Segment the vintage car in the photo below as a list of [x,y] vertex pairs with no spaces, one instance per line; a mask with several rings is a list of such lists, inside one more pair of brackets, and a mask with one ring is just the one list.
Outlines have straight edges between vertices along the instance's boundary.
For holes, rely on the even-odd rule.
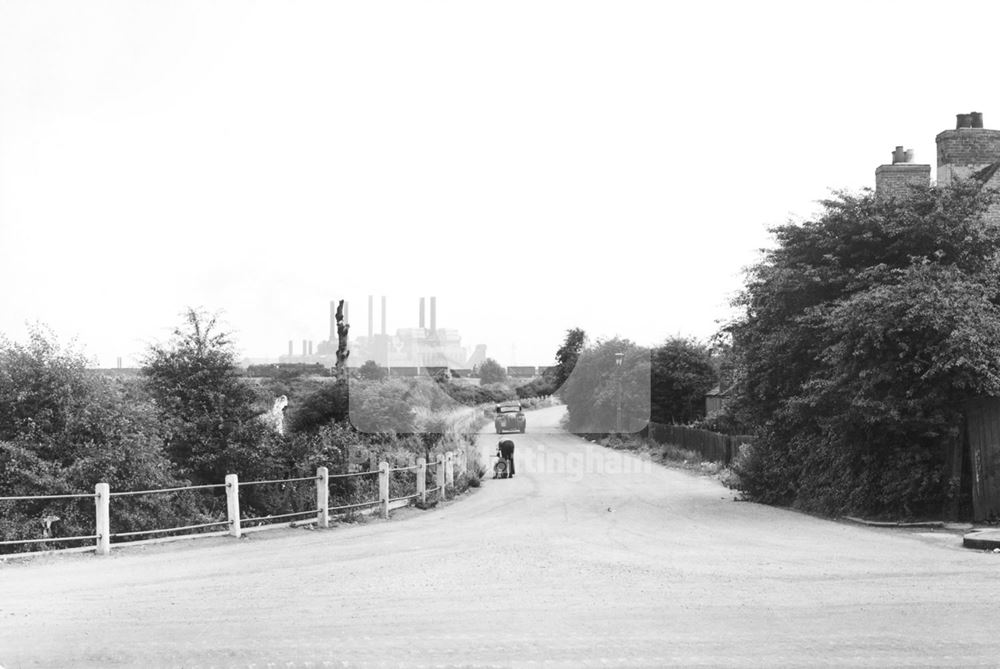
[[525,432],[526,424],[526,419],[521,404],[517,403],[497,404],[495,411],[495,418],[494,420],[496,431],[499,434],[510,431]]

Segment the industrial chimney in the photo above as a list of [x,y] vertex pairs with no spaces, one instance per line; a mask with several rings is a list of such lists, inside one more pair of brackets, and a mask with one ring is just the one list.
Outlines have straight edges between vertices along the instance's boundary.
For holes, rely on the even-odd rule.
[[419,304],[419,328],[424,329],[425,327],[425,298],[421,296]]
[[293,357],[294,353],[294,344],[293,340],[289,340],[288,343],[288,355]]
[[368,336],[369,340],[373,337],[374,333],[374,305],[373,296],[369,294],[368,299]]
[[432,296],[430,299],[430,330],[432,334],[436,334],[436,297]]
[[384,336],[386,335],[386,296],[381,296],[381,335]]

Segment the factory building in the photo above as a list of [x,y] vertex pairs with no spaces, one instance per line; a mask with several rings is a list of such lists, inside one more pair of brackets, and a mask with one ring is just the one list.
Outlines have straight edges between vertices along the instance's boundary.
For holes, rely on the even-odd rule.
[[[374,296],[368,296],[367,329],[365,335],[358,335],[352,326],[348,366],[357,368],[369,360],[389,369],[398,369],[401,374],[415,375],[420,370],[430,368],[469,369],[486,358],[486,346],[478,344],[471,355],[463,345],[458,330],[437,327],[437,297],[420,298],[415,327],[398,329],[391,335],[387,330],[387,300],[385,296],[380,297],[379,330],[375,331],[376,313]],[[329,336],[314,347],[312,341],[302,340],[302,355],[294,355],[293,342],[289,341],[288,354],[279,358],[280,363],[318,363],[331,367],[335,365],[338,342],[335,313],[337,302],[330,301]],[[348,304],[345,300],[345,321],[351,324]]]

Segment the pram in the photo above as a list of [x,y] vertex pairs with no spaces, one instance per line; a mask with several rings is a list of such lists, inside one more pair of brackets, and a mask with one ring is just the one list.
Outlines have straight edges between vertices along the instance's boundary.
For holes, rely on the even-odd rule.
[[499,478],[503,479],[508,478],[509,470],[508,464],[506,459],[502,457],[499,445],[493,457],[497,459],[493,466],[493,478],[495,479]]

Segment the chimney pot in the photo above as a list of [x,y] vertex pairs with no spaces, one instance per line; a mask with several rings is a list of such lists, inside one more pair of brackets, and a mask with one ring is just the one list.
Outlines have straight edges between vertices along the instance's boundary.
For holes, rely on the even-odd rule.
[[973,112],[969,115],[970,117],[970,124],[972,128],[983,128],[983,114],[979,112]]

